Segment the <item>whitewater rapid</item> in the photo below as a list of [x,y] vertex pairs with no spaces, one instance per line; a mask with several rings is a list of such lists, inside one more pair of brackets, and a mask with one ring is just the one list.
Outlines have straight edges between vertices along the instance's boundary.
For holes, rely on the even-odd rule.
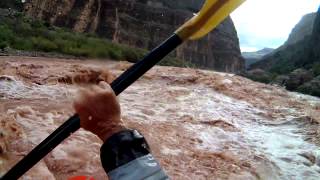
[[[122,109],[122,117],[126,124],[130,127],[139,129],[146,137],[150,144],[154,154],[169,175],[174,179],[318,179],[320,175],[319,120],[320,114],[320,102],[318,98],[288,92],[281,88],[256,83],[236,75],[197,70],[167,67],[156,67],[119,96]],[[0,130],[6,134],[4,138],[6,149],[0,156],[0,174],[2,174],[55,129],[73,113],[72,106],[72,100],[79,87],[78,83],[91,84],[102,77],[109,82],[131,65],[126,63],[49,59],[14,57],[0,58],[0,65],[3,69],[0,73],[0,122],[5,122]],[[22,179],[63,179],[75,175],[91,175],[99,179],[105,179],[106,175],[100,165],[99,154],[100,140],[89,132],[80,130],[60,145]],[[17,127],[17,131],[10,131],[11,126]],[[108,75],[107,68],[113,75]]]

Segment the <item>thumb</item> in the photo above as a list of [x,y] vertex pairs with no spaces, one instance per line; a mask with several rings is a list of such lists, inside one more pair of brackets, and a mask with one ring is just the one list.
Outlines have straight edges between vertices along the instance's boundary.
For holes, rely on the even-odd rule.
[[115,93],[110,85],[104,81],[100,81],[102,82],[99,82],[98,86],[103,89],[103,90],[113,94],[114,96],[115,94]]

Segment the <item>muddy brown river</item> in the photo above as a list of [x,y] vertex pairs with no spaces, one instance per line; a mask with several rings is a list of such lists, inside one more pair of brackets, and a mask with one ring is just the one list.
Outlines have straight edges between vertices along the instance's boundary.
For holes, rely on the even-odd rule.
[[[222,179],[247,180],[262,179],[315,180],[320,179],[320,99],[314,97],[286,91],[283,88],[257,83],[237,75],[194,69],[157,66],[119,96],[122,109],[122,118],[129,127],[138,129],[145,135],[152,148],[153,153],[171,178],[180,180],[191,179]],[[0,176],[2,175],[74,113],[72,102],[78,88],[87,86],[102,80],[110,82],[131,65],[125,62],[19,57],[0,57]],[[79,130],[61,144],[20,179],[53,179],[64,180],[77,175],[93,175],[97,180],[108,179],[100,164],[99,149],[102,142],[94,135],[84,130]]]

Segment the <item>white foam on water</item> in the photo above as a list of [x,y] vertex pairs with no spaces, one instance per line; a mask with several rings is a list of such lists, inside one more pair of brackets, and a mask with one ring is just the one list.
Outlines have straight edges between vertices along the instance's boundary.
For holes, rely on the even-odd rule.
[[5,78],[0,79],[0,99],[17,99],[21,98],[26,99],[43,98],[54,99],[66,97],[69,97],[76,90],[72,89],[74,88],[66,87],[60,84],[54,85],[45,85],[31,84],[27,85],[21,81],[17,80],[13,77],[9,76],[0,76],[3,77],[7,77]]

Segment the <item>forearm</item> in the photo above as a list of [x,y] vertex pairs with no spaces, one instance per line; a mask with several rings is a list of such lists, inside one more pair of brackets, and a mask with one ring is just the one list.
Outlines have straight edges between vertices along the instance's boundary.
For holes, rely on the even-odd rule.
[[101,161],[104,168],[108,175],[110,180],[139,179],[169,179],[168,177],[161,168],[159,164],[153,157],[150,152],[150,149],[145,139],[138,131],[132,130],[125,130],[115,134],[108,138],[101,148]]

